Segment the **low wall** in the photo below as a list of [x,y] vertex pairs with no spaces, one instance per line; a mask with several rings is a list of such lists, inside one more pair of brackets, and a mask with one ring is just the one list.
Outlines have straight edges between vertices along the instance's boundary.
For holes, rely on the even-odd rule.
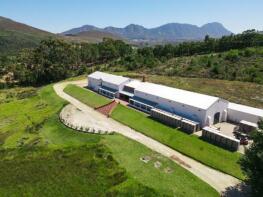
[[198,131],[199,127],[198,123],[192,121],[179,116],[173,114],[165,111],[154,108],[155,109],[151,109],[151,114],[150,112],[151,117],[161,122],[170,126],[178,128],[179,127],[184,131],[190,134],[195,132]]
[[237,151],[239,148],[239,144],[240,144],[239,140],[236,139],[225,135],[220,133],[216,130],[212,128],[208,127],[204,127],[202,130],[202,138],[209,142],[210,142],[219,146],[227,149],[233,151]]

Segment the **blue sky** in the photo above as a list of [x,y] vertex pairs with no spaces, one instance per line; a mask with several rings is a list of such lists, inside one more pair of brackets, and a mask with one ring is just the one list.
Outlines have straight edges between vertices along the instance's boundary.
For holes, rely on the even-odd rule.
[[6,17],[49,31],[56,33],[87,24],[95,25],[99,27],[112,26],[123,27],[131,23],[138,24],[148,27],[154,27],[171,22],[187,23],[194,24],[199,26],[209,22],[220,22],[233,32],[236,33],[253,28],[263,30],[263,0],[0,0],[0,16]]

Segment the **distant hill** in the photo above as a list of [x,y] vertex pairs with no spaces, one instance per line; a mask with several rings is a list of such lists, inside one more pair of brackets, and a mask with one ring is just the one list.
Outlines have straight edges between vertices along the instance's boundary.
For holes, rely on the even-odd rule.
[[139,25],[131,24],[123,28],[111,27],[100,28],[93,26],[89,25],[85,25],[81,27],[69,30],[62,33],[63,35],[72,34],[77,34],[81,32],[93,31],[97,31],[109,33],[125,38],[132,41],[143,42],[175,42],[204,39],[205,36],[208,35],[211,37],[217,38],[221,37],[225,35],[229,35],[232,33],[225,28],[222,24],[216,22],[212,23],[209,23],[199,27],[195,25],[188,24],[172,23],[167,24],[154,28],[149,29]]
[[0,18],[0,54],[14,53],[15,52],[23,48],[29,48],[37,46],[37,45],[42,39],[50,37],[55,37],[56,35],[27,25],[17,22],[7,18],[1,17]]
[[49,38],[58,38],[66,40],[72,42],[85,42],[94,43],[101,42],[105,37],[115,39],[124,39],[119,36],[109,32],[105,32],[99,31],[97,27],[91,26],[86,26],[81,29],[84,31],[74,31],[73,29],[74,34],[66,35],[59,34],[55,34],[42,30],[33,27],[22,23],[17,22],[7,18],[0,16],[0,55],[11,54],[15,53],[20,50],[26,48],[31,48],[35,47],[39,44],[41,40]]
[[116,40],[122,40],[124,39],[119,36],[111,33],[99,31],[94,29],[95,30],[89,30],[81,32],[74,34],[69,34],[65,35],[66,38],[71,40],[74,41],[84,42],[95,43],[102,42],[103,40],[103,38],[110,38]]

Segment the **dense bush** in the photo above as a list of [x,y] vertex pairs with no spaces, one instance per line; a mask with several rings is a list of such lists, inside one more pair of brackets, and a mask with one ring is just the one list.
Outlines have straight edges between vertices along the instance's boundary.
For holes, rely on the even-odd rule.
[[28,85],[41,85],[61,80],[72,76],[79,75],[85,73],[89,71],[89,67],[96,64],[100,64],[106,62],[119,58],[124,58],[131,53],[132,48],[128,45],[121,41],[116,41],[109,39],[104,39],[103,43],[95,44],[72,44],[65,42],[61,40],[51,39],[43,40],[37,48],[33,49],[26,49],[21,52],[16,59],[15,66],[13,70],[16,81],[17,79],[21,84]]
[[[249,149],[248,149],[243,157],[240,162],[241,164],[242,169],[245,173],[251,186],[252,190],[252,196],[262,196],[263,190],[263,186],[262,188],[263,182],[263,178],[262,180],[263,172],[263,131],[259,131],[254,133],[253,138],[253,143]],[[263,122],[262,120],[259,124],[259,128],[263,130]]]

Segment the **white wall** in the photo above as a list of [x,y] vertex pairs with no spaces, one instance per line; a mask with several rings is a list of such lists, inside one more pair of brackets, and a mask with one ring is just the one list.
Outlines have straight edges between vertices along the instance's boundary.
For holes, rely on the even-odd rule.
[[[129,80],[128,80],[120,84],[113,84],[106,81],[101,81],[100,79],[96,79],[94,78],[88,77],[88,86],[89,88],[95,90],[93,91],[98,91],[98,90],[100,86],[104,86],[118,91],[122,90],[124,85],[129,82],[131,81]],[[116,96],[119,97],[119,93],[118,92]]]
[[98,91],[98,87],[99,88],[101,84],[101,80],[96,79],[89,77],[88,78],[88,87],[93,90]]
[[246,113],[244,112],[231,109],[228,109],[228,120],[239,123],[241,120],[245,120],[253,123],[258,123],[258,122],[260,119],[260,117],[255,115]]
[[206,111],[195,107],[186,105],[165,99],[144,93],[135,89],[135,96],[154,102],[159,104],[159,106],[170,111],[171,112],[179,115],[186,118],[200,123],[201,125],[199,126],[203,126],[205,119]]
[[[209,126],[214,123],[214,115],[219,112],[220,112],[220,119],[219,117],[220,122],[225,121],[226,121],[227,114],[228,102],[228,101],[222,99],[218,99],[218,101],[216,102],[207,110],[206,115],[206,120],[204,121],[205,125],[205,126]],[[209,116],[210,118],[208,118]],[[209,119],[209,121],[207,120]]]

